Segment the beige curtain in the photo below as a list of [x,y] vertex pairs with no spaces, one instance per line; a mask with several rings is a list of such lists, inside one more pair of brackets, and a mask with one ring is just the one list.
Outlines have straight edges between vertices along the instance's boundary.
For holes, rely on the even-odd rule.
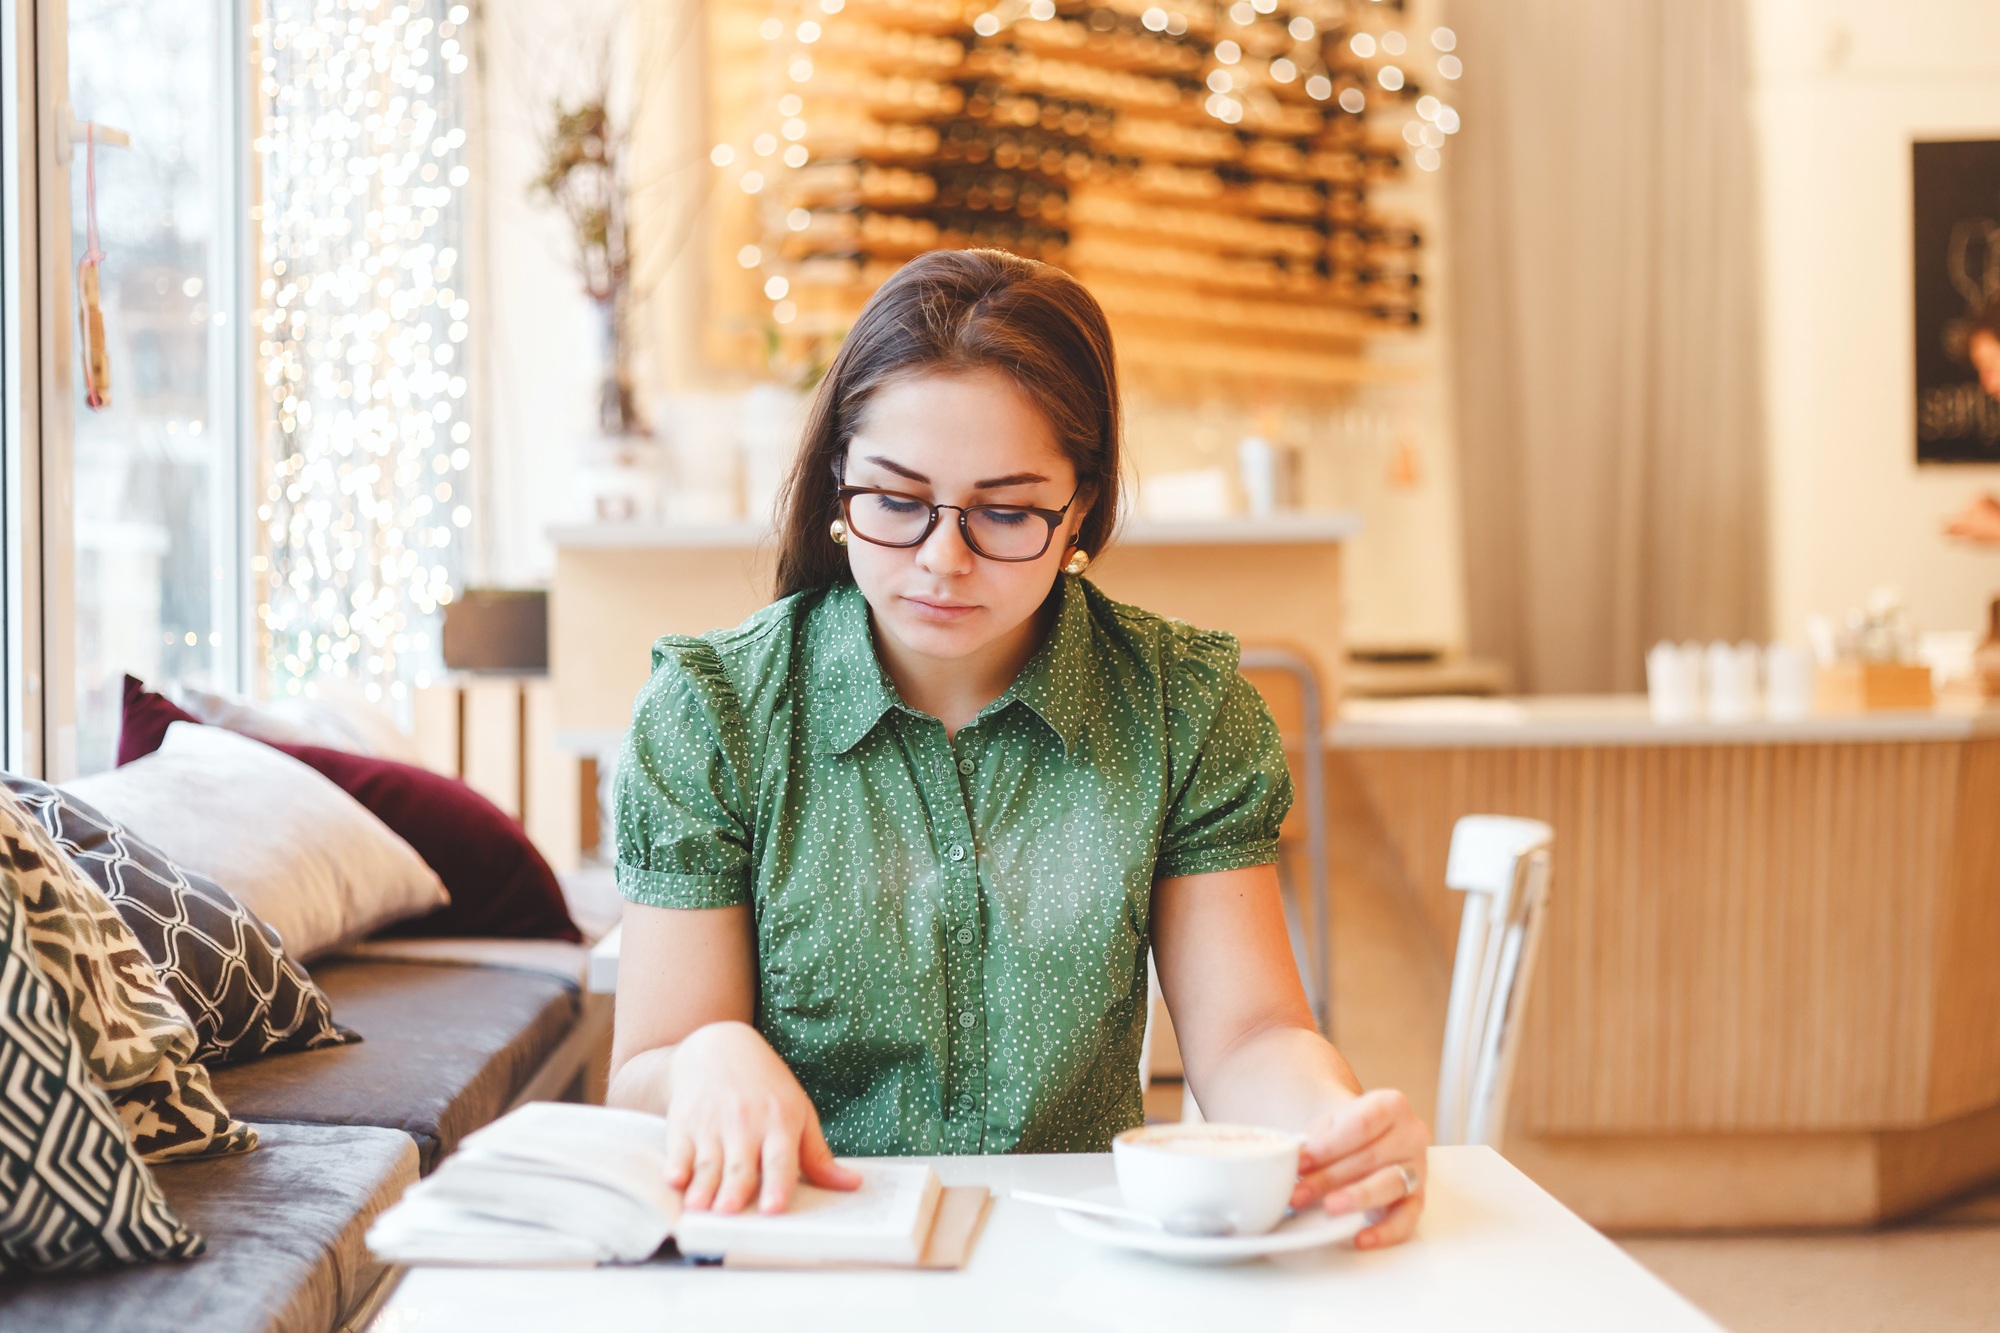
[[1510,662],[1527,691],[1574,692],[1642,688],[1644,649],[1656,639],[1764,637],[1767,631],[1749,54],[1743,0],[1452,0],[1447,10],[1466,72],[1449,94],[1465,125],[1449,151],[1452,341],[1463,471],[1471,648]]

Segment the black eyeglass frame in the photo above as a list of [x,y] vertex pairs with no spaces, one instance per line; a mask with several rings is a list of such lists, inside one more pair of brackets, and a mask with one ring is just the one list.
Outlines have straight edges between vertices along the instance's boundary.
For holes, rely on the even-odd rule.
[[[1020,504],[979,504],[964,506],[932,503],[918,496],[888,488],[839,485],[836,495],[841,515],[848,533],[872,544],[894,549],[907,549],[920,546],[934,533],[943,509],[957,510],[960,534],[968,548],[980,557],[1007,563],[1020,563],[1038,559],[1047,553],[1055,534],[1085,484],[1080,481],[1071,496],[1059,510],[1051,510]],[[969,515],[979,510],[1001,510],[1034,515],[1048,524],[1043,546],[1030,555],[1016,556],[995,555],[982,549],[970,530]],[[890,542],[867,536],[856,528],[849,505],[854,497],[868,494],[884,495],[926,506],[929,511],[928,520],[919,536],[904,542]]]

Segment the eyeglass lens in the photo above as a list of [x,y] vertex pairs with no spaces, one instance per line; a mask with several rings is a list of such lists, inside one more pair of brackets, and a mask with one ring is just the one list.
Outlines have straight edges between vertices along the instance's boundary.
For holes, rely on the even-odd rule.
[[[978,552],[997,559],[1031,559],[1046,550],[1052,535],[1050,524],[1030,510],[978,505],[966,511],[965,526],[972,546]],[[907,545],[920,541],[931,521],[932,506],[912,498],[882,493],[853,494],[848,501],[848,521],[855,534],[867,540],[889,545]],[[941,521],[952,521],[944,514],[939,515]]]

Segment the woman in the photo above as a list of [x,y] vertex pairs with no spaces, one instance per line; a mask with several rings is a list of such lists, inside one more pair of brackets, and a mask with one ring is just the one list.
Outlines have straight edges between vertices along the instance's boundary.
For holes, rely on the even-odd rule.
[[1097,303],[1062,271],[995,251],[932,252],[899,270],[864,309],[819,388],[785,498],[776,602],[733,630],[660,640],[617,775],[617,873],[625,908],[610,1100],[666,1114],[674,1181],[692,1208],[781,1210],[797,1177],[831,1188],[855,1183],[831,1154],[1099,1151],[1143,1116],[1137,1071],[1151,946],[1190,1080],[1209,1118],[1278,1125],[1306,1135],[1295,1206],[1383,1210],[1356,1243],[1373,1247],[1407,1238],[1421,1208],[1427,1133],[1398,1092],[1365,1093],[1311,1020],[1289,950],[1274,861],[1291,790],[1280,740],[1262,700],[1236,670],[1236,642],[1112,602],[1078,576],[1110,537],[1116,517],[1120,427],[1111,338]]

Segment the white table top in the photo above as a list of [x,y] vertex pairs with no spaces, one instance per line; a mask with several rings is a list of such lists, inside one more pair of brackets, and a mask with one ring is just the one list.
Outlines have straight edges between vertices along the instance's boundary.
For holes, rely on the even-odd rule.
[[1946,700],[1929,709],[1880,711],[1852,714],[1813,714],[1798,719],[1656,722],[1643,695],[1350,700],[1327,733],[1328,745],[1340,749],[1783,744],[1957,741],[2000,735],[2000,709],[1974,701]]
[[410,1271],[373,1326],[374,1333],[486,1333],[563,1328],[602,1333],[709,1328],[808,1330],[1003,1329],[1026,1333],[1081,1329],[1242,1331],[1328,1329],[1566,1333],[1715,1333],[1719,1327],[1488,1148],[1456,1147],[1431,1151],[1431,1201],[1415,1242],[1366,1254],[1344,1246],[1230,1267],[1190,1267],[1102,1250],[1062,1230],[1048,1210],[1015,1203],[1005,1193],[1015,1187],[1072,1192],[1112,1181],[1109,1155],[931,1158],[947,1183],[985,1183],[999,1193],[972,1262],[961,1272],[740,1272],[666,1264],[581,1271],[422,1269]]

